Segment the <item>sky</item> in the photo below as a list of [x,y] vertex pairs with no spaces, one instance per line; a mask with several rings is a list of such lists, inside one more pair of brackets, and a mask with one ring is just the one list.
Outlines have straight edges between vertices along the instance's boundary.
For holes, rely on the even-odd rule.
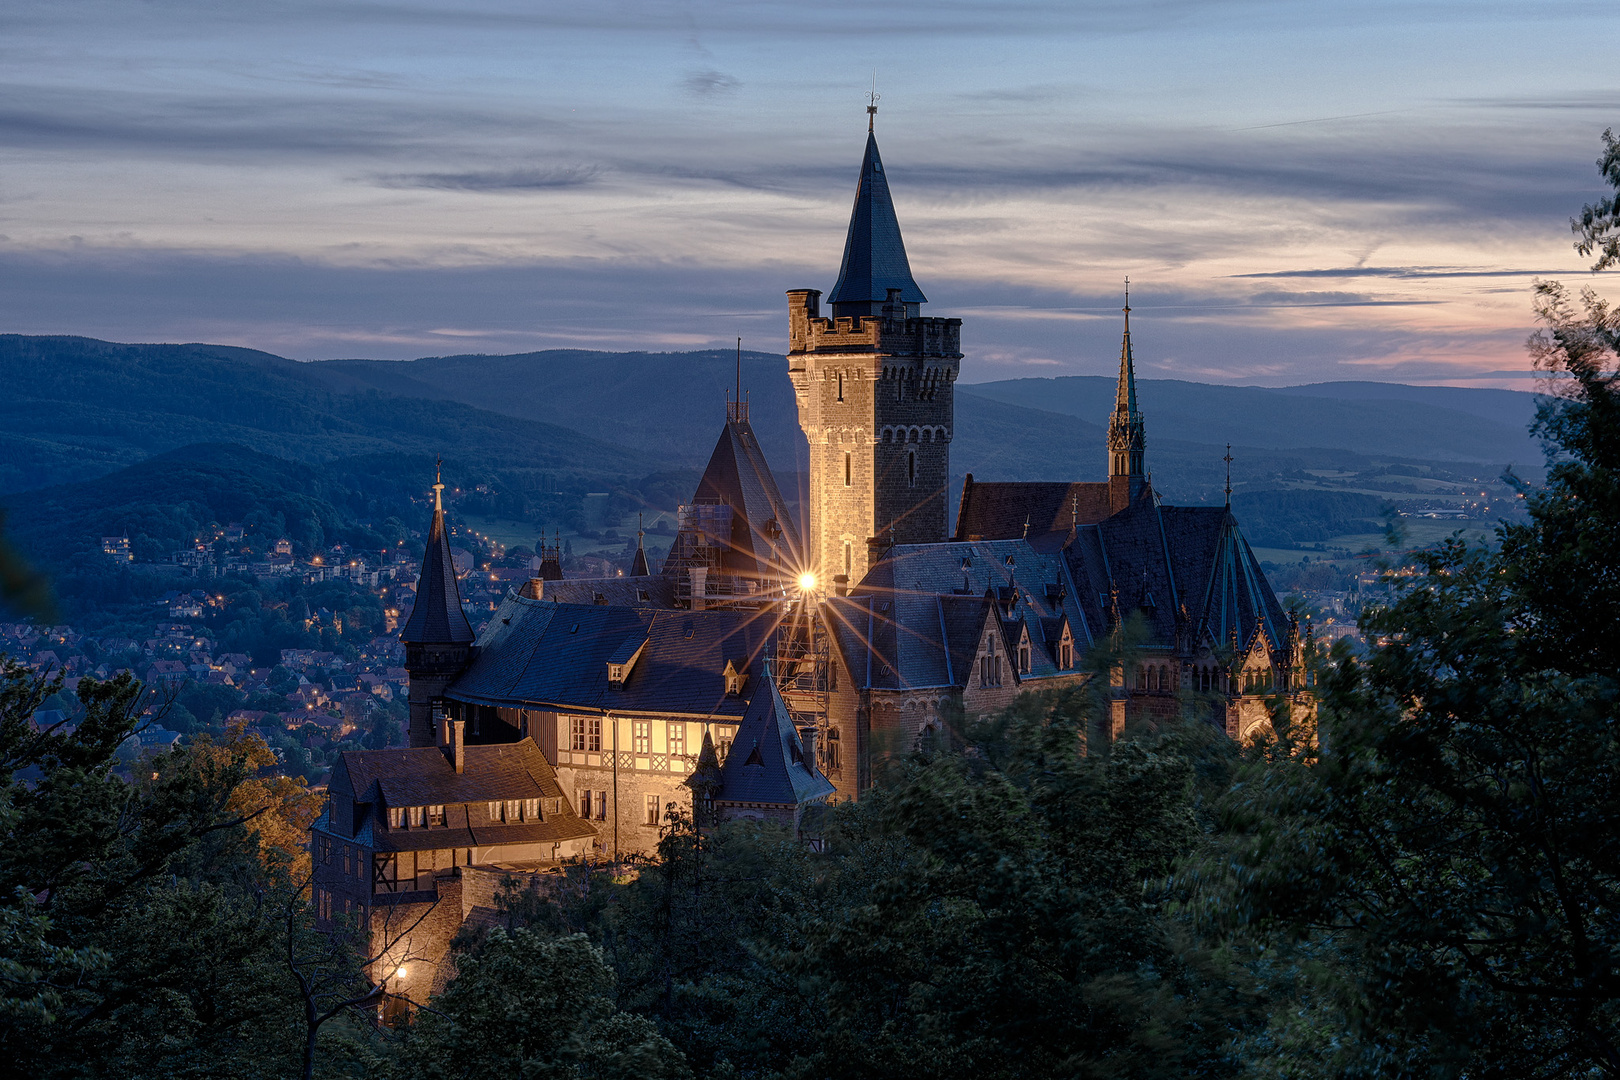
[[1529,388],[1530,284],[1538,275],[1620,294],[1572,250],[1568,218],[1606,193],[1594,164],[1605,127],[1620,126],[1620,76],[1598,46],[1620,36],[1620,4],[1347,0],[1331,4],[1186,0],[832,3],[443,0],[9,0],[0,7],[0,332],[234,344],[304,359],[595,349],[786,348],[786,289],[832,287],[838,268],[876,78],[877,134],[926,315],[963,318],[963,382],[1116,370],[1124,278],[1130,277],[1134,352],[1142,376],[1271,386],[1356,378]]

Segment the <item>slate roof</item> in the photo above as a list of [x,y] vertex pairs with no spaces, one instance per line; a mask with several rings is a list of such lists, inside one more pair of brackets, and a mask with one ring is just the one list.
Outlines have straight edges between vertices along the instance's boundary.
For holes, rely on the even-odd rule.
[[1078,657],[1092,644],[1095,621],[1088,621],[1077,599],[1066,560],[1060,551],[1040,551],[1023,539],[894,546],[847,596],[823,600],[822,611],[856,683],[863,688],[896,689],[967,686],[985,625],[995,621],[1006,639],[1018,623],[1027,627],[1033,645],[1031,679],[1058,675],[1054,645],[1066,619]]
[[[723,555],[725,570],[746,575],[787,578],[796,576],[796,569],[802,561],[802,549],[793,516],[779,489],[750,423],[745,419],[727,421],[693,496],[693,502],[729,506],[733,512],[729,548]],[[671,548],[666,573],[677,558],[677,546]]]
[[[334,766],[329,786],[332,795],[375,807],[356,839],[377,850],[422,850],[448,847],[559,841],[595,835],[595,829],[576,815],[553,770],[531,738],[512,743],[464,746],[464,770],[457,774],[441,747],[427,747],[343,752]],[[472,826],[464,805],[496,800],[559,798],[560,811],[534,823]],[[391,830],[374,827],[381,807],[444,805],[447,809],[447,828]],[[325,812],[314,828],[330,828]]]
[[766,677],[750,702],[720,775],[721,787],[714,797],[723,802],[794,806],[823,799],[835,792],[835,787],[808,762],[790,712],[779,692],[774,678]]
[[445,526],[442,505],[436,492],[435,507],[412,610],[400,632],[400,641],[412,644],[466,644],[473,642],[474,634],[461,606],[454,564]]
[[834,304],[849,302],[884,302],[888,288],[901,288],[901,299],[907,303],[926,303],[926,298],[913,279],[875,137],[869,132],[850,223],[840,275],[827,301]]
[[1076,519],[1081,524],[1095,523],[1110,515],[1109,486],[1106,482],[976,482],[970,473],[965,479],[958,513],[955,539],[961,541],[973,538],[992,540],[1027,538],[1033,545],[1043,548],[1066,543]]
[[[724,672],[728,659],[749,666],[749,687],[758,686],[762,655],[775,630],[776,614],[728,610],[694,611],[564,604],[509,594],[484,630],[477,659],[446,691],[449,698],[476,704],[634,711],[742,718],[746,701],[725,695]],[[606,663],[630,640],[645,636],[646,645],[621,689],[609,686]]]
[[672,608],[674,604],[674,580],[663,576],[647,577],[623,577],[588,579],[535,580],[538,584],[527,588],[525,594],[531,598],[571,604],[587,605],[602,604],[613,606]]

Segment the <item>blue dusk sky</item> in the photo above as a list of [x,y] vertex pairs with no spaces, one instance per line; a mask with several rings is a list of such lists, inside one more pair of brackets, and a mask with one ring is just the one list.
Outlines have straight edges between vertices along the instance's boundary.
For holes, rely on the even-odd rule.
[[0,332],[239,344],[298,358],[414,356],[574,347],[610,349],[786,348],[785,289],[833,285],[866,128],[865,93],[877,75],[877,132],[926,314],[963,318],[964,381],[1056,374],[1111,374],[1117,362],[1121,279],[1130,275],[1137,359],[1143,376],[1279,385],[1341,378],[1524,386],[1531,282],[1538,274],[1605,289],[1571,248],[1568,217],[1605,192],[1593,164],[1605,126],[1620,126],[1620,80],[1606,56],[1620,34],[1620,5],[1610,2],[1220,2],[1213,0],[828,3],[266,0],[7,0],[0,14]]

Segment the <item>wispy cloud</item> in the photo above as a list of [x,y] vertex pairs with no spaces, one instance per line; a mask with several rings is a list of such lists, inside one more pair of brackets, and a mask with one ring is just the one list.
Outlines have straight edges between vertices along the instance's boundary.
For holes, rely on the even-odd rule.
[[431,173],[383,175],[374,178],[378,186],[390,188],[417,188],[453,191],[496,192],[549,190],[584,187],[595,182],[604,171],[600,165],[585,165],[451,173]]

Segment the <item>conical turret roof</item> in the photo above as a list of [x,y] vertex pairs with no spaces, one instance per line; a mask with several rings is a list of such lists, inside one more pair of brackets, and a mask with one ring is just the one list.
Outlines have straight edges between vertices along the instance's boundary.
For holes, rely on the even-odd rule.
[[883,302],[887,297],[886,289],[901,289],[901,299],[907,303],[924,303],[926,298],[913,279],[875,137],[869,132],[839,278],[828,298],[829,303]]
[[436,482],[434,511],[412,612],[400,632],[400,641],[413,644],[470,644],[475,638],[461,606],[455,568],[444,520],[442,504],[443,482]]

